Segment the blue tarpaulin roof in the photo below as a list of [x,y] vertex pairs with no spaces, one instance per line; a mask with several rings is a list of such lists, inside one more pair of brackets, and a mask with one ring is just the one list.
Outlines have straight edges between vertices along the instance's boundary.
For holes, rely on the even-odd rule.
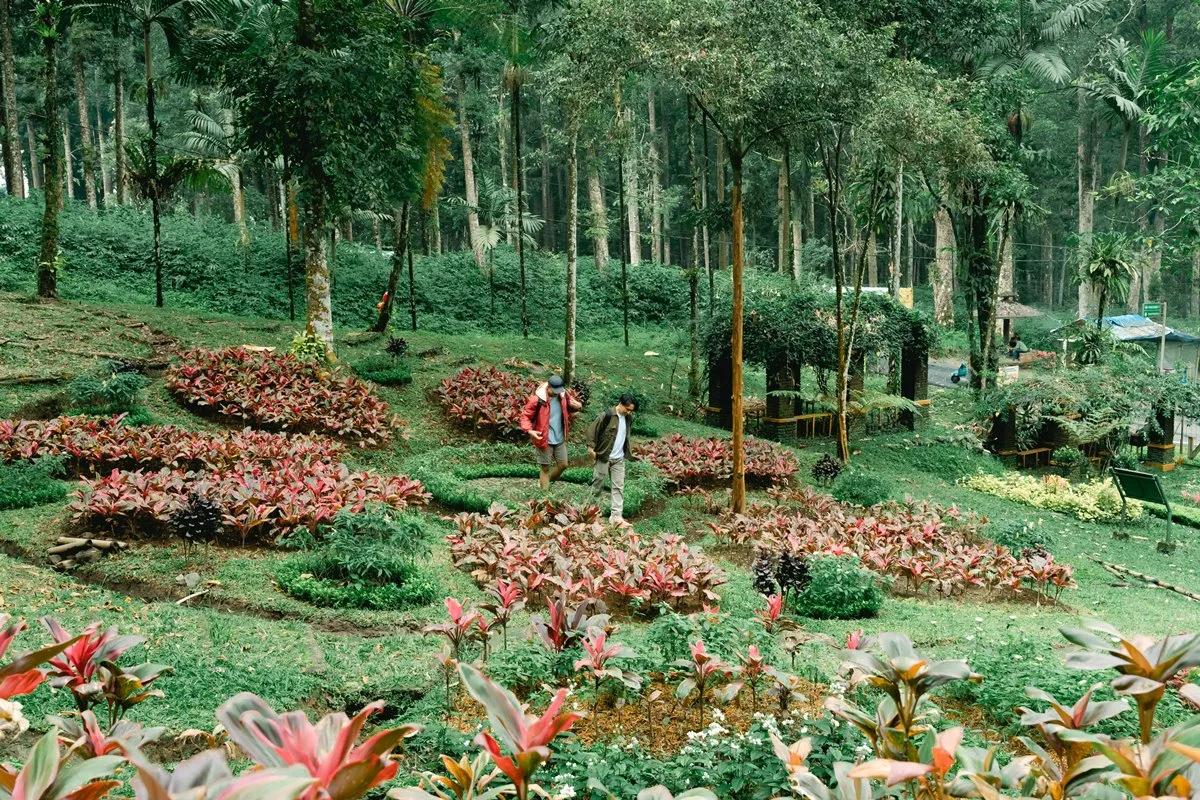
[[[1121,341],[1141,341],[1158,340],[1162,337],[1164,326],[1138,314],[1124,314],[1126,315],[1104,316],[1103,327],[1111,332],[1115,338]],[[1170,342],[1185,343],[1200,343],[1199,337],[1166,327],[1166,340]],[[1084,318],[1057,329],[1055,333],[1066,328],[1082,324],[1095,325],[1094,320]]]

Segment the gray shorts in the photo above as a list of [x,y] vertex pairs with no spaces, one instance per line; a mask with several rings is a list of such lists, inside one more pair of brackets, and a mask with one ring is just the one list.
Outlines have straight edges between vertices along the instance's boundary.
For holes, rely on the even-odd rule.
[[568,445],[564,442],[557,445],[552,445],[545,448],[535,448],[536,456],[536,463],[541,466],[552,466],[555,462],[563,464],[567,464],[569,460],[567,446]]

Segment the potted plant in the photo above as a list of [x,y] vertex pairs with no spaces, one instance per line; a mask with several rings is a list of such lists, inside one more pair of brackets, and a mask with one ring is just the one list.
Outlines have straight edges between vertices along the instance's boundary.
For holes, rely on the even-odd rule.
[[1071,446],[1062,446],[1054,450],[1051,455],[1051,465],[1058,467],[1064,477],[1070,477],[1079,472],[1082,466],[1088,462],[1087,457],[1079,448]]

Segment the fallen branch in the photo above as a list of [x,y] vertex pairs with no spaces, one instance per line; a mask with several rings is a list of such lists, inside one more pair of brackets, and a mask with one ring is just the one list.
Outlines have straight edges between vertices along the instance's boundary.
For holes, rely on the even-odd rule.
[[1109,571],[1119,576],[1132,577],[1159,588],[1165,589],[1182,595],[1196,601],[1200,601],[1200,594],[1166,582],[1152,576],[1118,565],[1106,562],[1094,556],[1089,556],[1089,558]]
[[175,602],[178,605],[182,605],[192,599],[208,594],[210,590],[207,589],[195,592]]

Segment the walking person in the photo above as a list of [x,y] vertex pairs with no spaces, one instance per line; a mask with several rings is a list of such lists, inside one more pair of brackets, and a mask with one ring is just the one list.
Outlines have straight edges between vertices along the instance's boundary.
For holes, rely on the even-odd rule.
[[632,415],[637,409],[637,400],[632,394],[622,394],[614,408],[607,409],[595,419],[588,429],[586,436],[589,447],[589,453],[594,459],[593,478],[591,494],[592,501],[598,501],[604,489],[605,478],[611,482],[611,498],[610,523],[625,525],[623,517],[623,493],[626,463],[632,459],[631,434]]
[[526,402],[520,418],[521,428],[530,438],[535,447],[536,459],[540,469],[539,486],[545,490],[553,480],[557,480],[568,465],[567,441],[571,414],[581,409],[582,405],[565,386],[562,376],[554,375],[538,387]]

